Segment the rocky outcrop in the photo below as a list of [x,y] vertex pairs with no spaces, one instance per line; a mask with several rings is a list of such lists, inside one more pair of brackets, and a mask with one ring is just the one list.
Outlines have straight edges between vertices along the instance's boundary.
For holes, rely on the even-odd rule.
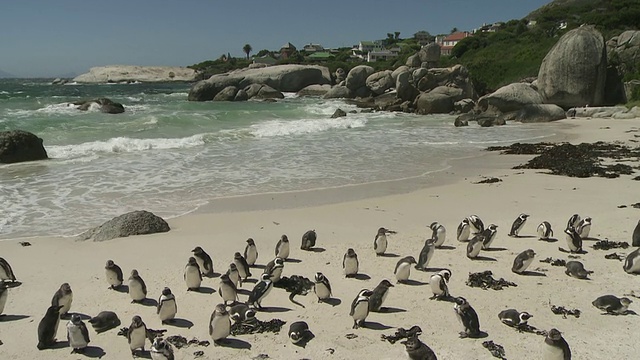
[[335,77],[336,83],[341,83],[339,82],[345,81],[347,74],[344,69],[340,68],[337,68],[335,73]]
[[334,113],[331,117],[332,118],[336,118],[343,117],[347,116],[347,114],[344,110],[337,108]]
[[431,68],[436,66],[440,60],[441,54],[441,46],[434,42],[424,46],[417,54],[422,64],[420,66],[426,63],[426,68]]
[[83,83],[117,83],[140,82],[170,82],[177,81],[188,82],[195,81],[197,77],[197,72],[192,69],[181,67],[153,66],[108,65],[110,66],[95,67],[91,68],[89,72],[78,76],[73,79],[74,82]]
[[613,114],[611,118],[622,119],[631,119],[640,118],[640,107],[636,106],[625,112],[618,112]]
[[417,53],[408,57],[406,62],[406,66],[412,68],[416,68],[421,66],[421,61],[419,56]]
[[454,103],[464,98],[464,94],[463,90],[454,86],[440,86],[430,91],[423,93],[416,99],[416,111],[420,114],[428,114],[449,113],[454,111]]
[[10,131],[0,131],[0,163],[13,163],[46,159],[48,158],[46,151],[43,145],[43,140],[32,133],[21,130],[14,130]]
[[537,86],[545,102],[555,104],[565,108],[588,105],[593,106],[598,106],[604,103],[604,90],[606,75],[607,62],[605,45],[603,35],[592,26],[582,26],[565,33],[552,48],[543,60],[539,70]]
[[391,88],[394,87],[395,83],[391,75],[393,73],[389,70],[374,73],[367,77],[365,83],[368,88],[376,95],[380,95],[384,93]]
[[624,84],[625,99],[629,100],[634,99],[634,97],[640,98],[640,80],[632,80],[625,83]]
[[396,85],[396,92],[397,98],[404,101],[408,101],[413,102],[420,93],[411,82],[411,74],[408,70],[397,74]]
[[471,99],[466,98],[468,99],[463,99],[455,102],[454,105],[454,111],[457,113],[467,113],[471,111],[475,106],[475,102]]
[[170,228],[166,221],[150,212],[144,211],[135,211],[124,214],[114,218],[95,228],[88,230],[77,237],[78,240],[84,240],[103,241],[121,237],[126,237],[134,235],[138,235],[168,232]]
[[549,122],[559,120],[566,118],[566,113],[562,108],[554,104],[526,104],[515,114],[515,120],[524,123],[530,123]]
[[351,69],[347,75],[345,82],[345,86],[351,90],[356,92],[361,88],[366,86],[366,81],[368,77],[374,73],[374,69],[370,66],[366,65],[358,65]]
[[67,79],[57,78],[53,80],[51,84],[54,85],[63,85],[69,82],[69,80]]
[[228,86],[219,92],[213,99],[213,101],[233,101],[235,98],[236,94],[238,90],[235,86]]
[[97,98],[99,99],[85,100],[72,103],[76,106],[78,110],[86,111],[96,106],[102,113],[116,114],[123,113],[125,110],[123,105],[119,103],[113,102],[112,100],[105,98]]
[[208,101],[213,99],[217,93],[228,86],[235,86],[238,88],[244,88],[252,84],[263,84],[268,86],[281,92],[297,92],[309,85],[316,84],[331,84],[331,77],[328,68],[320,66],[310,65],[278,65],[264,68],[254,69],[240,69],[228,73],[215,75],[206,80],[201,81],[195,84],[191,89],[188,96],[188,101]]
[[331,90],[331,86],[327,84],[322,85],[318,85],[314,84],[315,85],[310,85],[298,91],[297,95],[300,96],[323,96],[328,92]]
[[323,97],[326,99],[331,99],[340,98],[351,99],[355,97],[355,96],[351,90],[345,86],[335,85],[337,86],[332,87]]
[[620,71],[622,75],[624,75],[637,72],[640,68],[640,30],[630,30],[622,33],[618,36],[614,37],[607,42],[607,53],[609,62],[615,64]]
[[462,89],[465,98],[476,99],[478,98],[466,67],[460,65],[456,65],[448,68],[433,68],[429,69],[426,75],[422,76],[417,84],[415,84],[418,90],[423,91],[429,91],[439,86],[453,86]]
[[481,97],[478,101],[478,105],[481,110],[499,113],[506,113],[519,110],[526,105],[533,104],[540,104],[544,101],[542,97],[530,84],[524,83],[514,83],[502,87],[490,94]]
[[393,71],[391,75],[394,82],[394,84],[397,80],[398,75],[402,73],[411,71],[412,70],[408,67],[403,65],[401,66],[400,66],[394,70]]
[[618,117],[619,115],[628,113],[630,110],[623,106],[616,106],[612,107],[584,107],[572,108],[567,111],[570,117],[582,117],[601,118]]
[[249,98],[254,99],[263,99],[261,100],[270,99],[283,99],[285,95],[281,92],[267,85],[259,85],[258,91],[254,95]]

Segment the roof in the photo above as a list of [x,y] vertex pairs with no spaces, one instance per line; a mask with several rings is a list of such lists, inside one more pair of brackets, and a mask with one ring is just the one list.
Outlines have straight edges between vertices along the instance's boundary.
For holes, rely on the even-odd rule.
[[364,46],[375,46],[376,44],[375,42],[371,41],[361,41],[360,44]]
[[294,49],[295,51],[296,47],[294,45],[289,42],[288,42],[282,46],[281,49]]
[[334,57],[334,55],[328,52],[316,52],[308,56],[309,59],[328,59]]
[[444,41],[459,41],[471,35],[467,32],[455,32],[457,33],[453,33],[444,38]]

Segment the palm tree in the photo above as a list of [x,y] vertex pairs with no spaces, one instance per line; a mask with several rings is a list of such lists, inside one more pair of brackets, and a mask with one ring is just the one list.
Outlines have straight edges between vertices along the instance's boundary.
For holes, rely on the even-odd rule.
[[250,52],[251,54],[252,48],[250,44],[246,44],[243,46],[243,50],[246,54],[247,58],[248,61]]
[[457,27],[453,27],[455,28],[452,28],[450,32],[451,34],[455,33],[459,31]]
[[400,33],[399,31],[395,31],[394,33],[395,37],[394,38],[395,40],[399,40]]

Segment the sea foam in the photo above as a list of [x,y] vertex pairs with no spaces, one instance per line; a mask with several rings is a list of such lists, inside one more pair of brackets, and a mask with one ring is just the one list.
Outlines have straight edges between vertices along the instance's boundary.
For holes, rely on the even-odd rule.
[[279,120],[275,120],[267,121],[252,125],[249,132],[254,136],[260,138],[266,137],[285,136],[306,134],[322,132],[335,129],[347,129],[364,127],[368,121],[363,117],[343,117],[335,119],[305,119],[285,121]]

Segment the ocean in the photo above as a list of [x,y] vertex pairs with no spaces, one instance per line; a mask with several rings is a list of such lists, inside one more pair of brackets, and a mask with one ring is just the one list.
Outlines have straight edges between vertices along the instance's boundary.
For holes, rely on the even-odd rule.
[[[452,115],[420,115],[388,112],[362,113],[354,106],[341,101],[286,94],[286,98],[273,103],[253,101],[241,102],[188,102],[189,83],[156,84],[51,85],[51,79],[0,79],[0,131],[20,129],[32,132],[42,138],[50,160],[0,165],[0,239],[40,236],[68,236],[75,235],[125,212],[144,209],[168,218],[191,212],[217,198],[254,194],[296,191],[386,181],[419,176],[446,169],[447,160],[478,155],[487,146],[513,143],[519,141],[537,141],[553,135],[546,126],[512,123],[502,127],[482,128],[475,126],[455,129]],[[94,110],[85,112],[75,109],[69,102],[105,97],[125,105],[125,114],[104,114]],[[359,112],[337,119],[330,118],[337,108]]]

